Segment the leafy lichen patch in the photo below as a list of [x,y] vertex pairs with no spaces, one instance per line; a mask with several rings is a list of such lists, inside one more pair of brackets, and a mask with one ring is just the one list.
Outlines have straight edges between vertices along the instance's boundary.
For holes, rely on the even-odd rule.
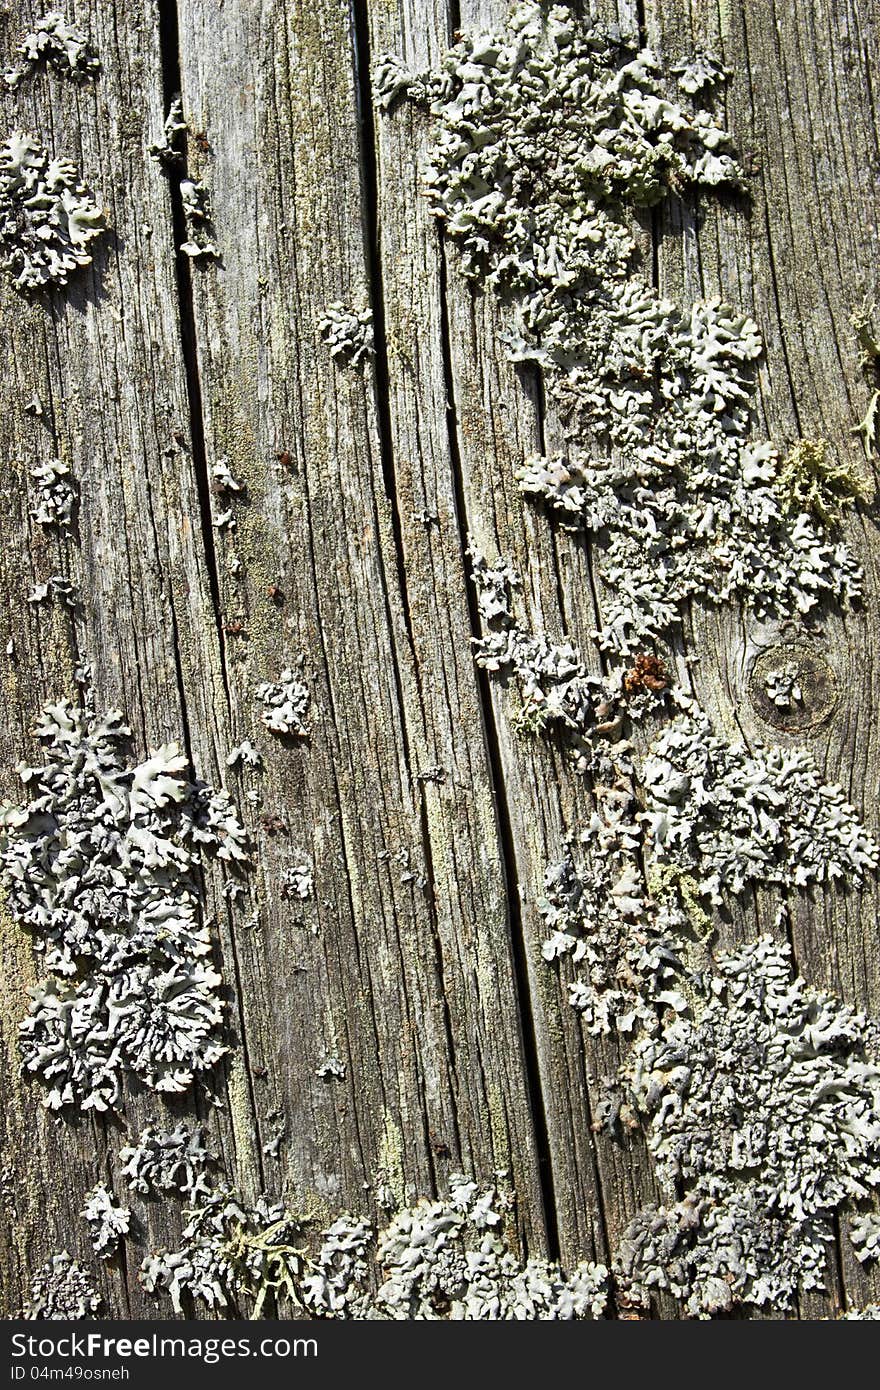
[[835,1214],[846,1201],[867,1197],[880,1183],[880,1066],[876,1063],[877,1027],[826,993],[814,990],[792,975],[789,949],[766,937],[719,957],[694,1018],[675,1018],[660,1035],[638,1041],[626,1072],[635,1102],[649,1120],[648,1141],[669,1205],[644,1209],[630,1225],[618,1252],[617,1275],[633,1294],[644,1299],[653,1288],[684,1298],[690,1314],[704,1316],[730,1309],[736,1302],[790,1308],[798,1290],[822,1287]]
[[[502,1231],[513,1204],[512,1194],[456,1176],[450,1178],[448,1195],[436,1201],[424,1199],[397,1212],[384,1229],[376,1233],[369,1222],[343,1213],[322,1233],[319,1246],[310,1238],[309,1222],[264,1199],[247,1208],[224,1189],[191,1213],[181,1250],[147,1257],[140,1278],[150,1293],[167,1290],[178,1313],[185,1293],[216,1310],[238,1305],[242,1297],[253,1302],[253,1316],[259,1316],[270,1294],[287,1298],[310,1316],[322,1318],[432,1320],[537,1319],[573,1319],[602,1316],[608,1302],[608,1273],[604,1266],[585,1262],[568,1274],[551,1262],[532,1258],[524,1262],[512,1252]],[[374,1293],[374,1275],[382,1273]]]
[[760,617],[784,618],[812,611],[824,595],[849,603],[860,595],[860,571],[841,543],[829,539],[817,509],[791,516],[775,488],[776,455],[771,443],[749,442],[754,364],[763,346],[753,319],[717,298],[682,309],[639,280],[628,211],[653,204],[685,186],[734,185],[740,177],[728,134],[710,106],[726,75],[718,62],[704,55],[679,70],[679,99],[667,91],[656,55],[616,32],[583,23],[567,9],[527,0],[513,7],[505,28],[467,31],[436,71],[408,75],[394,56],[380,56],[373,76],[382,110],[404,94],[428,107],[436,130],[424,180],[434,210],[457,245],[464,274],[496,290],[507,309],[510,356],[538,363],[568,436],[565,454],[526,460],[518,474],[525,495],[541,500],[570,525],[588,529],[599,546],[601,572],[611,592],[601,637],[605,647],[629,653],[650,646],[676,625],[687,600],[743,600]]
[[249,1208],[225,1188],[213,1193],[191,1211],[183,1233],[185,1245],[178,1251],[147,1256],[141,1267],[141,1281],[148,1292],[169,1291],[175,1312],[182,1312],[181,1296],[187,1294],[213,1309],[225,1309],[247,1296],[254,1301],[253,1317],[258,1317],[269,1295],[286,1295],[298,1303],[298,1284],[304,1271],[304,1225],[281,1206],[261,1198]]
[[116,1254],[121,1239],[128,1234],[131,1222],[131,1211],[113,1202],[113,1197],[104,1184],[98,1184],[87,1196],[82,1215],[87,1223],[94,1251],[100,1258],[109,1259]]
[[0,263],[11,276],[14,287],[25,292],[66,284],[72,271],[92,262],[92,243],[104,230],[104,212],[80,181],[75,167],[69,160],[50,156],[37,140],[21,131],[12,132],[0,149]]
[[275,735],[302,738],[307,738],[309,730],[305,721],[311,698],[309,690],[292,668],[286,668],[281,673],[278,680],[258,683],[255,694],[263,706],[260,717],[265,727]]
[[818,726],[834,712],[839,698],[838,678],[822,651],[813,645],[802,641],[789,641],[775,644],[758,655],[750,673],[748,687],[752,704],[763,720],[779,730],[789,733],[805,732]]
[[100,61],[85,33],[58,11],[52,10],[43,15],[24,36],[18,47],[19,62],[2,75],[6,88],[13,89],[20,85],[27,74],[37,67],[48,66],[59,75],[76,83],[84,83],[98,76],[101,66]]
[[51,1257],[33,1276],[29,1300],[23,1314],[27,1320],[82,1320],[94,1316],[100,1308],[100,1299],[89,1277],[75,1260],[65,1251]]
[[719,905],[725,892],[737,894],[752,884],[804,887],[838,882],[857,883],[878,867],[878,847],[838,787],[825,782],[805,749],[750,749],[717,736],[705,714],[696,710],[678,716],[661,732],[639,773],[645,792],[649,855],[658,861],[670,860],[696,878],[700,892]]
[[[803,749],[751,748],[719,737],[692,698],[660,677],[651,661],[647,688],[621,668],[600,677],[588,674],[580,652],[523,629],[510,612],[507,565],[478,559],[474,574],[479,590],[488,594],[496,630],[475,644],[476,660],[490,670],[514,672],[533,729],[562,733],[574,751],[574,767],[589,776],[596,805],[588,824],[573,836],[562,860],[548,869],[538,908],[550,932],[543,949],[546,960],[569,957],[575,974],[568,993],[590,1033],[615,1033],[634,1040],[620,1101],[608,1100],[608,1124],[641,1110],[668,1204],[642,1208],[627,1229],[616,1256],[617,1277],[626,1296],[646,1300],[653,1289],[672,1293],[692,1315],[712,1315],[740,1303],[789,1307],[800,1289],[822,1286],[835,1213],[847,1199],[867,1195],[880,1181],[880,1070],[874,1062],[878,1030],[831,998],[792,978],[788,954],[768,938],[713,962],[707,948],[715,929],[710,910],[755,885],[787,889],[858,883],[877,870],[880,851],[839,788],[827,783]],[[629,738],[633,721],[655,713],[672,715],[643,750]],[[796,681],[771,667],[777,697],[796,701]]]
[[44,707],[35,729],[47,755],[42,766],[17,768],[31,798],[25,806],[6,806],[0,817],[0,871],[12,915],[32,932],[49,974],[34,988],[31,1010],[21,1027],[22,1070],[44,1082],[47,1106],[105,1109],[118,1101],[121,1079],[128,1070],[157,1091],[185,1091],[196,1073],[209,1069],[227,1050],[219,1035],[224,1011],[218,991],[221,979],[210,963],[211,938],[202,918],[197,868],[202,851],[241,868],[248,860],[244,833],[227,794],[186,778],[187,760],[173,743],[162,746],[140,763],[128,764],[126,753],[130,733],[117,710],[100,717],[62,701]]
[[683,1012],[689,1007],[680,987],[680,941],[690,930],[690,918],[672,901],[655,900],[647,891],[637,855],[640,844],[639,829],[625,812],[609,820],[596,813],[602,829],[591,827],[591,863],[582,865],[570,849],[563,860],[546,869],[543,894],[537,906],[550,934],[541,949],[547,962],[569,955],[576,968],[576,978],[569,988],[569,1003],[582,1014],[587,1031],[594,1034],[655,1032],[664,1011]]
[[863,1264],[880,1259],[880,1213],[874,1210],[853,1217],[850,1226],[849,1235],[858,1260]]
[[318,324],[319,333],[322,341],[328,348],[331,356],[340,367],[356,367],[370,358],[374,350],[372,311],[368,308],[359,310],[345,306],[340,300],[328,305]]
[[206,1148],[201,1127],[180,1122],[171,1130],[163,1130],[149,1125],[142,1133],[135,1144],[120,1149],[121,1170],[131,1190],[149,1196],[172,1193],[186,1197],[192,1205],[201,1197],[207,1197],[211,1190],[208,1174],[215,1161],[214,1155]]
[[168,112],[159,138],[148,146],[148,154],[159,163],[168,168],[182,167],[185,162],[185,153],[184,144],[188,131],[188,126],[183,117],[181,98],[179,94],[173,97],[169,105]]

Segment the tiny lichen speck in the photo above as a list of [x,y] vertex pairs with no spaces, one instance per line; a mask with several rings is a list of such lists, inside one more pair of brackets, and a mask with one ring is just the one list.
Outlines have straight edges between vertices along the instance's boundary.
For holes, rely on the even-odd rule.
[[371,357],[374,351],[372,313],[370,309],[358,310],[348,308],[341,302],[335,302],[327,307],[318,324],[321,340],[329,349],[331,357],[342,367],[357,366]]
[[98,1184],[87,1196],[82,1215],[89,1226],[93,1249],[100,1258],[108,1259],[115,1255],[121,1239],[130,1231],[131,1214],[129,1210],[115,1204],[111,1194],[103,1184]]

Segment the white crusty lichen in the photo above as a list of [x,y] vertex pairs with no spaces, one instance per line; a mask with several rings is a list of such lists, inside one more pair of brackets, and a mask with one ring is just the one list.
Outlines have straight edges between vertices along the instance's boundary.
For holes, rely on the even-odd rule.
[[374,348],[372,311],[368,309],[358,310],[346,306],[341,302],[335,302],[327,306],[318,324],[319,333],[322,341],[329,349],[331,357],[342,367],[357,366],[372,356]]
[[859,347],[859,365],[870,394],[865,414],[861,421],[850,432],[861,440],[866,458],[869,464],[873,463],[880,454],[880,340],[873,324],[874,304],[868,299],[851,314],[850,322],[855,331]]
[[211,964],[211,937],[202,915],[198,860],[203,852],[240,867],[247,864],[246,837],[227,794],[187,778],[187,760],[173,743],[164,745],[136,764],[127,759],[130,732],[118,710],[99,717],[64,700],[44,707],[35,729],[46,755],[42,765],[17,769],[31,799],[23,806],[6,805],[0,816],[0,874],[12,916],[32,933],[48,974],[32,990],[33,1003],[20,1029],[23,1073],[39,1078],[46,1088],[45,1102],[52,1110],[70,1106],[103,1110],[117,1102],[123,1075],[130,1071],[151,1088],[164,1092],[185,1091],[196,1074],[211,1068],[227,1050],[219,1035],[224,1009],[218,990],[222,979]]
[[206,1148],[202,1128],[181,1122],[168,1132],[149,1125],[134,1144],[123,1147],[119,1154],[123,1175],[127,1180],[130,1189],[146,1196],[174,1193],[187,1199],[192,1205],[198,1198],[210,1196],[211,1189],[208,1174],[215,1161],[214,1155]]
[[473,537],[469,537],[467,553],[471,562],[471,573],[476,588],[479,613],[485,624],[512,623],[512,616],[510,607],[511,591],[521,588],[521,575],[502,557],[493,566],[476,544]]
[[310,857],[304,853],[300,853],[296,862],[282,871],[281,878],[282,893],[285,898],[300,901],[306,901],[313,896],[314,888],[314,866]]
[[129,1232],[131,1221],[131,1211],[117,1204],[104,1184],[99,1184],[86,1195],[85,1205],[81,1214],[88,1225],[94,1251],[100,1258],[107,1259],[115,1255],[121,1239]]
[[190,260],[219,259],[220,253],[214,237],[208,189],[203,181],[184,177],[180,182],[179,187],[187,233],[186,239],[179,248]]
[[51,602],[56,599],[68,612],[72,613],[76,611],[79,605],[79,595],[73,583],[64,576],[55,574],[50,576],[43,582],[34,584],[26,597],[26,602],[35,607]]
[[850,1224],[849,1235],[858,1260],[863,1264],[880,1259],[880,1213],[874,1210],[853,1217]]
[[586,1030],[594,1035],[617,1032],[626,1036],[656,1031],[664,1011],[685,1012],[688,1003],[679,986],[681,968],[680,943],[690,932],[690,920],[674,900],[655,899],[647,890],[637,854],[641,845],[637,828],[627,817],[602,820],[601,829],[591,827],[591,859],[581,865],[571,848],[563,859],[547,868],[538,909],[549,934],[541,950],[546,961],[570,957],[576,977],[569,987],[569,1003],[582,1014]]
[[836,882],[855,884],[878,867],[879,849],[838,787],[825,782],[806,750],[758,747],[751,751],[740,742],[731,742],[716,735],[707,716],[696,709],[675,718],[660,734],[639,770],[644,792],[648,855],[658,862],[672,862],[695,878],[700,892],[719,905],[725,892],[739,894],[752,884],[805,887]]
[[[837,1212],[880,1184],[880,1073],[873,1060],[878,1031],[834,999],[793,978],[788,953],[768,938],[712,960],[713,910],[750,889],[812,889],[860,882],[878,867],[878,849],[839,788],[827,784],[805,752],[746,746],[720,738],[692,698],[670,680],[659,651],[691,602],[741,601],[759,620],[802,620],[831,598],[845,605],[859,599],[863,576],[836,531],[845,503],[862,492],[862,479],[822,441],[801,440],[787,453],[753,434],[755,370],[764,345],[754,320],[718,297],[682,308],[646,284],[639,270],[632,214],[673,192],[740,181],[729,137],[710,106],[728,76],[719,61],[703,53],[672,68],[678,90],[666,84],[654,54],[616,32],[583,22],[567,8],[528,0],[513,6],[506,27],[467,31],[435,72],[411,72],[393,55],[381,55],[373,71],[374,93],[386,112],[403,96],[428,107],[435,129],[425,180],[434,211],[458,248],[463,273],[496,291],[506,317],[505,339],[512,360],[537,364],[561,435],[558,453],[525,458],[515,471],[522,491],[564,526],[587,532],[597,558],[601,663],[521,622],[511,603],[519,581],[503,560],[491,565],[471,547],[482,635],[475,643],[475,661],[490,673],[512,677],[520,694],[519,726],[560,739],[591,783],[595,809],[548,871],[538,909],[547,926],[546,959],[565,958],[571,998],[591,1033],[620,1033],[634,1044],[608,1115],[644,1116],[665,1203],[637,1213],[615,1260],[618,1285],[631,1302],[667,1290],[700,1317],[744,1304],[790,1306],[800,1289],[820,1287]],[[780,668],[766,694],[780,709],[803,701],[796,674]],[[858,1251],[870,1246],[874,1228],[866,1216],[853,1225]],[[858,321],[864,364],[877,358],[873,333]],[[666,714],[673,720],[652,734],[633,725]],[[870,453],[876,417],[859,427]]]
[[298,677],[292,668],[285,668],[276,682],[262,682],[256,686],[256,694],[263,707],[260,718],[264,726],[276,735],[303,738],[307,737],[309,732],[305,719],[310,703],[310,690]]
[[337,1056],[333,1055],[325,1058],[315,1070],[315,1075],[321,1079],[327,1079],[344,1080],[346,1076],[346,1064]]
[[789,948],[766,937],[719,956],[690,1017],[669,1021],[661,1034],[637,1042],[626,1070],[633,1101],[648,1123],[647,1139],[666,1204],[639,1212],[622,1238],[617,1257],[616,1277],[633,1298],[646,1300],[651,1290],[665,1290],[684,1300],[690,1315],[708,1316],[741,1304],[790,1308],[799,1290],[821,1288],[836,1214],[845,1203],[867,1197],[880,1185],[880,1066],[875,1059],[878,1028],[831,996],[793,976]]
[[[708,910],[755,886],[786,889],[857,883],[876,870],[880,851],[839,788],[826,782],[804,750],[754,747],[720,738],[692,699],[667,681],[664,665],[649,654],[601,678],[588,673],[580,652],[520,627],[505,604],[507,565],[476,566],[475,582],[490,595],[496,630],[474,644],[479,664],[515,675],[529,726],[562,737],[574,753],[574,768],[590,775],[595,806],[587,825],[572,837],[563,858],[547,870],[538,909],[548,931],[544,957],[571,961],[570,998],[590,1033],[614,1033],[636,1041],[624,1072],[626,1113],[643,1113],[667,1204],[642,1209],[630,1224],[617,1252],[616,1271],[622,1291],[637,1302],[658,1289],[682,1299],[690,1315],[711,1315],[741,1304],[790,1306],[800,1288],[821,1288],[835,1213],[850,1199],[864,1197],[880,1184],[880,1071],[871,1054],[880,1038],[875,1026],[792,975],[788,952],[767,938],[719,959],[713,971],[706,948],[715,928]],[[634,722],[670,708],[674,717],[650,740],[630,740]],[[867,1216],[852,1226],[859,1258],[871,1258],[875,1231]]]
[[707,52],[698,52],[688,61],[674,65],[671,70],[676,76],[678,87],[691,97],[725,83],[731,75],[718,58]]
[[56,458],[31,468],[30,473],[36,495],[32,516],[39,524],[65,531],[72,526],[77,494],[68,465]]
[[57,74],[78,83],[86,82],[96,77],[100,71],[100,62],[86,35],[60,12],[54,10],[48,12],[37,21],[32,30],[26,33],[18,47],[19,62],[4,73],[4,83],[10,89],[17,87],[30,70],[42,65],[51,67]]
[[104,212],[79,180],[75,166],[69,160],[50,156],[35,138],[16,130],[0,147],[0,265],[10,273],[14,287],[25,292],[66,283],[72,271],[92,261],[92,242],[104,231]]
[[246,766],[258,770],[262,767],[262,758],[260,752],[250,739],[244,739],[230,750],[226,759],[226,766],[234,769],[239,766]]
[[684,104],[667,89],[655,54],[617,32],[583,23],[568,9],[527,0],[513,7],[505,28],[467,31],[435,72],[411,74],[389,54],[378,59],[373,79],[380,106],[387,110],[401,94],[428,106],[436,128],[424,178],[434,211],[459,249],[462,271],[497,292],[506,307],[510,355],[539,364],[564,432],[565,453],[526,460],[517,472],[524,494],[543,502],[567,524],[589,530],[597,544],[600,570],[610,592],[602,633],[604,646],[628,653],[650,645],[676,626],[688,600],[743,600],[761,617],[792,618],[815,609],[825,595],[852,602],[860,593],[861,573],[841,542],[828,534],[821,506],[798,507],[801,493],[785,493],[785,472],[771,443],[749,441],[754,366],[763,346],[751,317],[717,298],[681,309],[637,275],[635,241],[627,224],[628,210],[652,205],[680,188],[737,184],[739,173],[725,129],[706,103],[725,80],[721,64],[705,55],[677,70]]
[[180,147],[182,142],[181,137],[185,138],[188,132],[188,126],[183,117],[181,97],[177,95],[171,99],[161,135],[157,141],[150,144],[148,148],[148,155],[166,168],[172,168],[183,165],[185,158],[184,150]]
[[32,1277],[29,1300],[23,1312],[24,1318],[32,1320],[83,1320],[94,1316],[100,1308],[100,1298],[93,1285],[90,1277],[65,1250],[51,1257]]
[[797,663],[787,662],[780,666],[772,668],[765,673],[763,684],[765,693],[769,702],[777,708],[786,711],[803,704],[803,693]]
[[252,1304],[252,1316],[259,1316],[270,1295],[285,1298],[308,1315],[317,1318],[387,1320],[565,1320],[602,1316],[608,1304],[608,1271],[601,1265],[585,1262],[568,1274],[553,1263],[533,1258],[523,1262],[513,1253],[504,1232],[513,1208],[513,1195],[454,1175],[447,1196],[400,1210],[378,1234],[367,1221],[342,1214],[321,1234],[320,1245],[310,1238],[309,1222],[262,1198],[251,1208],[223,1189],[191,1213],[181,1250],[151,1255],[142,1265],[141,1279],[148,1292],[167,1291],[178,1313],[185,1294],[213,1309],[239,1308],[243,1300]]

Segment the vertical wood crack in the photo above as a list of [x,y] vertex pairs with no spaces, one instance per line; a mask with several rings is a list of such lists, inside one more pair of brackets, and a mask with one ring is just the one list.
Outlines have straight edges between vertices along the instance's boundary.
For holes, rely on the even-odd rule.
[[358,108],[363,234],[374,334],[374,361],[375,403],[383,479],[390,507],[395,558],[406,630],[410,648],[414,652],[414,636],[409,599],[402,525],[398,498],[390,410],[390,380],[384,307],[383,271],[379,240],[377,163],[370,69],[369,23],[366,0],[351,0],[351,15],[355,89]]
[[[551,1146],[542,1084],[538,1038],[529,980],[527,948],[521,913],[519,877],[499,741],[487,673],[476,670],[480,712],[505,886],[510,944],[522,1042],[527,1091],[538,1160],[538,1172],[550,1258],[558,1258],[560,1249]],[[450,463],[454,486],[455,512],[472,637],[481,635],[476,587],[469,572],[468,557],[469,525],[458,436],[458,427],[447,296],[447,260],[443,234],[438,230],[442,350]]]
[[[197,349],[197,335],[193,300],[192,265],[186,254],[180,249],[187,236],[186,222],[179,180],[172,176],[168,180],[175,248],[175,262],[181,347],[186,379],[186,391],[189,410],[189,443],[197,492],[206,567],[219,647],[220,667],[227,703],[231,703],[223,623],[219,568],[211,507],[211,482],[208,468],[203,406]],[[178,24],[175,0],[158,0],[160,54],[162,63],[162,93],[165,112],[182,89]],[[186,152],[183,153],[182,174],[187,177]]]
[[[169,191],[176,256],[175,265],[181,350],[184,367],[189,418],[190,453],[197,492],[205,563],[218,643],[220,672],[228,711],[231,715],[232,702],[223,629],[220,578],[211,507],[204,415],[197,347],[198,338],[193,297],[192,268],[188,256],[179,249],[188,236],[179,179],[169,178]],[[254,1148],[260,1185],[265,1190],[266,1180],[260,1136],[259,1113],[243,1009],[242,975],[231,912],[227,911],[229,954],[238,1012],[237,1020],[243,1065],[256,1140]],[[165,112],[182,89],[178,19],[175,0],[158,0],[159,44],[162,67],[162,93]],[[194,768],[194,754],[178,629],[172,594],[170,596],[175,674],[179,694],[184,746],[190,765]],[[228,1081],[229,1060],[222,1069]],[[186,176],[187,168],[185,154],[181,172]]]

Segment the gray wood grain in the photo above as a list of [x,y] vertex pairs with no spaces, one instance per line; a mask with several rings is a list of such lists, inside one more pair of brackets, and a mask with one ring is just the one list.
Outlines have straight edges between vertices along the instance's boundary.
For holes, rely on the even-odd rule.
[[[3,793],[17,796],[14,763],[34,752],[29,731],[42,699],[74,693],[73,667],[90,659],[99,703],[123,707],[140,749],[177,738],[206,779],[229,786],[254,837],[255,865],[246,896],[231,909],[219,870],[206,871],[206,899],[229,998],[233,1052],[215,1087],[219,1105],[196,1102],[229,1177],[249,1197],[264,1190],[321,1219],[344,1207],[376,1216],[380,1181],[400,1200],[440,1190],[449,1171],[511,1174],[523,1247],[566,1259],[610,1258],[628,1218],[656,1192],[643,1141],[594,1133],[595,1110],[621,1061],[615,1042],[587,1037],[541,953],[541,876],[591,806],[590,789],[554,747],[513,733],[511,696],[475,672],[470,645],[480,629],[466,551],[469,539],[523,571],[520,611],[534,626],[583,644],[604,604],[588,547],[523,502],[512,478],[516,461],[562,437],[533,373],[506,361],[498,305],[466,283],[420,189],[430,120],[402,103],[389,117],[370,111],[368,59],[390,49],[418,66],[436,60],[459,25],[503,20],[507,0],[194,0],[135,6],[79,0],[74,11],[102,56],[101,78],[81,89],[39,73],[4,98],[4,118],[74,158],[107,207],[111,234],[68,290],[31,302],[0,288],[0,437],[6,475],[0,534]],[[753,156],[746,198],[673,202],[641,223],[645,275],[683,301],[719,292],[755,315],[766,340],[756,426],[782,445],[819,435],[853,458],[861,447],[849,432],[867,404],[849,312],[876,290],[880,130],[871,91],[880,39],[870,0],[816,0],[801,9],[737,0],[611,0],[583,9],[643,30],[666,61],[704,45],[722,53],[733,74],[726,105],[738,148]],[[830,780],[841,781],[867,823],[877,829],[878,540],[873,505],[859,505],[846,535],[866,569],[866,605],[857,615],[824,614],[808,635],[757,625],[735,610],[692,611],[678,657],[701,702],[730,737],[808,745]],[[28,942],[4,911],[0,916],[0,1150],[0,1308],[14,1314],[37,1264],[63,1247],[89,1261],[81,1200],[97,1179],[118,1179],[118,1147],[163,1106],[132,1090],[119,1119],[56,1123],[18,1077],[17,1029],[36,970]],[[859,1007],[880,1007],[877,888],[792,901],[793,943],[800,972]],[[831,717],[797,738],[764,723],[748,695],[754,658],[782,641],[808,640],[835,673],[839,697]],[[188,172],[207,183],[221,261],[191,264],[175,254],[181,214],[172,179],[146,154],[177,86],[190,129]],[[52,455],[70,462],[82,494],[75,538],[54,539],[29,517],[28,469]],[[261,725],[256,685],[296,666],[312,692],[309,739],[282,743]],[[373,310],[378,351],[365,367],[340,369],[319,337],[321,315],[334,301]],[[827,1299],[804,1298],[807,1318],[879,1297],[880,1285],[841,1238]],[[129,1261],[97,1272],[112,1317],[169,1315],[139,1290],[135,1244]],[[80,618],[26,604],[30,584],[61,571],[82,590]],[[141,1207],[143,1249],[175,1242],[182,1220],[173,1202]],[[772,906],[759,895],[736,910],[725,930],[732,941],[774,928]],[[283,894],[283,874],[304,854],[314,861],[314,898],[296,903]],[[42,8],[22,2],[0,16],[0,54]],[[245,737],[261,748],[263,772],[227,770],[227,752]],[[211,469],[222,460],[247,489],[239,500],[211,493]],[[344,1079],[316,1075],[329,1055],[345,1063]],[[22,407],[36,393],[46,413],[38,420]],[[235,530],[215,526],[231,504]]]
[[[384,1166],[409,1196],[428,1191],[450,1171],[508,1169],[523,1195],[523,1229],[540,1240],[541,1211],[513,966],[505,929],[505,894],[460,573],[444,573],[433,528],[412,521],[414,508],[442,511],[441,536],[450,534],[452,491],[409,494],[406,480],[417,455],[385,430],[382,367],[340,370],[319,338],[318,325],[326,306],[339,300],[382,313],[371,256],[347,5],[327,3],[262,7],[227,4],[221,33],[211,4],[185,4],[181,11],[184,110],[196,128],[208,130],[211,150],[203,163],[218,226],[223,228],[223,264],[194,277],[194,303],[207,463],[224,456],[249,487],[234,543],[244,565],[236,580],[218,563],[223,614],[242,615],[249,635],[226,650],[236,729],[259,738],[253,692],[256,682],[303,654],[314,695],[311,739],[293,754],[263,737],[265,805],[285,807],[292,833],[316,859],[315,933],[299,937],[277,889],[288,844],[259,837],[263,928],[244,964],[248,990],[261,990],[267,1088],[288,1119],[290,1135],[280,1174],[287,1194],[373,1210],[372,1184]],[[348,1076],[331,1087],[314,1074],[322,1049],[341,1050]],[[443,426],[442,383],[434,375],[431,419]],[[285,595],[280,609],[266,599],[266,585],[277,580]],[[430,364],[412,364],[413,375],[430,377]]]

